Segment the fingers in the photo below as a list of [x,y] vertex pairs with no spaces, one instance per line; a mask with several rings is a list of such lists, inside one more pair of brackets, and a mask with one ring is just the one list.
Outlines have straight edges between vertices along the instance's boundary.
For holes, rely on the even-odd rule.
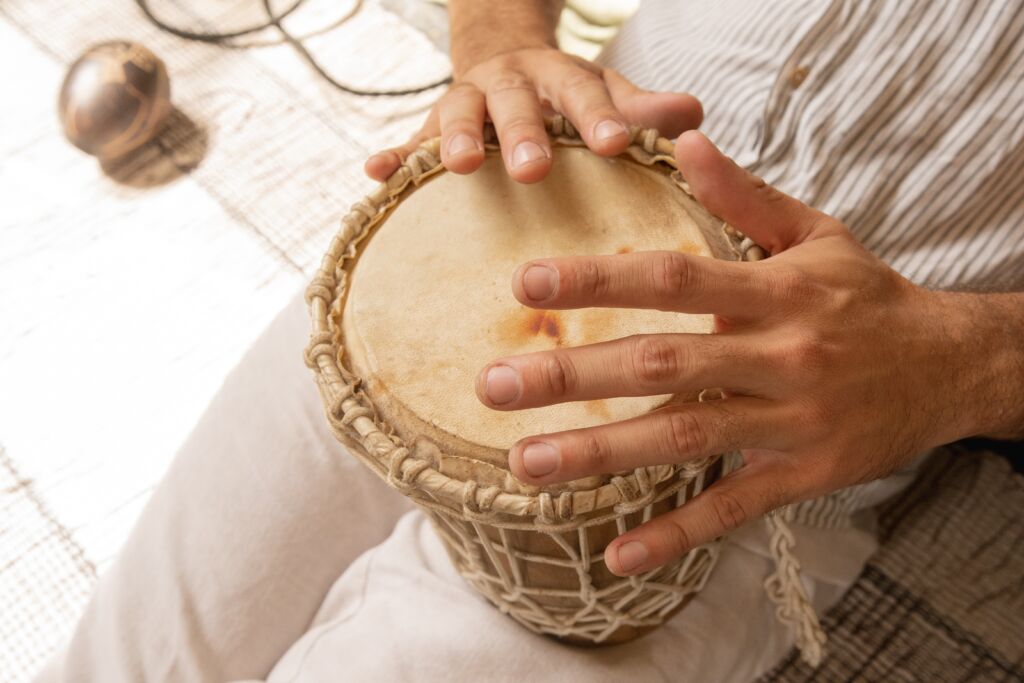
[[431,111],[422,128],[405,143],[399,146],[380,151],[368,158],[364,165],[364,171],[370,178],[382,183],[395,172],[404,161],[407,156],[426,140],[440,135],[438,107],[434,106]]
[[749,465],[730,473],[684,505],[660,516],[620,536],[605,549],[604,559],[609,569],[618,576],[633,575],[654,569],[680,557],[690,550],[713,540],[791,501],[801,498],[798,480],[785,468],[773,461],[761,467]]
[[685,131],[698,128],[703,120],[703,111],[701,103],[692,95],[681,93],[651,92],[639,88],[630,81],[611,69],[604,69],[603,76],[614,105],[629,121],[643,127],[657,129],[664,137],[675,138]]
[[472,173],[484,162],[483,130],[486,106],[484,95],[474,86],[464,83],[454,85],[441,99],[437,105],[441,131],[441,156],[443,164],[450,170],[457,173]]
[[761,366],[765,358],[762,346],[740,335],[671,334],[635,336],[591,345],[526,354],[495,361],[479,373],[476,383],[477,397],[487,406],[497,410],[516,410],[572,401],[590,400],[622,396],[649,396],[699,391],[709,387],[728,388],[747,395],[760,395],[772,387]]
[[681,172],[688,182],[695,196],[707,209],[747,235],[774,254],[807,239],[811,235],[829,224],[826,216],[776,189],[746,171],[720,152],[705,136],[695,130],[681,134],[676,144],[675,155]]
[[643,252],[609,256],[572,257],[544,259],[529,262],[519,267],[513,277],[512,288],[517,301],[534,308],[563,309],[590,307],[614,307],[650,309],[692,313],[711,313],[734,318],[752,317],[765,311],[765,274],[754,264],[742,264],[668,251],[660,252]]
[[784,422],[775,403],[764,399],[738,396],[716,401],[673,405],[633,419],[611,424],[527,438],[514,445],[508,455],[510,471],[521,481],[538,486],[645,466],[681,462],[743,448],[761,448],[780,449],[786,446]]
[[551,168],[551,146],[544,124],[540,102],[533,83],[523,76],[511,72],[494,81],[486,90],[486,106],[496,131],[507,170],[511,177],[519,182],[530,183],[540,181]]
[[574,61],[569,60],[556,67],[540,71],[538,84],[556,110],[562,112],[576,128],[590,149],[599,154],[610,156],[622,153],[629,144],[630,138],[626,119],[614,105],[605,83],[598,72],[584,68]]

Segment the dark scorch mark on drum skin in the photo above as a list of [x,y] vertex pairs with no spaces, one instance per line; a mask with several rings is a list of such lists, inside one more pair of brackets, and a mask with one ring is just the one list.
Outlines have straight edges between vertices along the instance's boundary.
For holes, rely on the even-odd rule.
[[511,311],[497,327],[502,345],[511,345],[510,351],[514,352],[521,347],[534,345],[538,338],[553,341],[556,346],[564,345],[564,325],[561,315],[554,311],[520,308]]
[[555,340],[558,345],[562,345],[561,332],[561,319],[559,314],[553,311],[539,310],[532,310],[526,320],[526,328],[529,333],[533,335],[538,335],[542,334]]

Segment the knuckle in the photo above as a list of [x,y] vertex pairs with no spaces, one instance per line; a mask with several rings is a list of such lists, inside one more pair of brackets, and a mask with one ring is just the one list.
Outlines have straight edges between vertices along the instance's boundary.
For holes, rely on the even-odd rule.
[[703,454],[709,446],[709,437],[705,428],[693,413],[674,409],[667,414],[666,424],[667,438],[669,447],[674,452],[680,455],[696,455]]
[[723,532],[729,532],[739,527],[746,522],[749,517],[748,511],[740,496],[736,495],[733,491],[727,489],[713,493],[708,491],[709,498],[708,503],[711,515],[717,529]]
[[792,267],[777,269],[770,277],[770,281],[780,298],[799,309],[809,308],[817,301],[821,292],[821,285],[813,276],[801,269]]
[[468,132],[479,135],[480,131],[480,121],[472,116],[461,113],[445,118],[445,133],[458,132]]
[[581,263],[575,271],[575,283],[578,293],[595,300],[603,299],[607,294],[609,290],[610,279],[607,270],[599,265],[595,261],[587,260]]
[[673,558],[679,557],[690,550],[694,547],[693,537],[689,530],[684,527],[674,516],[668,515],[663,529],[662,540],[666,554]]
[[670,342],[659,336],[641,336],[635,338],[632,351],[632,361],[635,375],[642,385],[646,386],[661,385],[679,375],[680,369],[679,355],[676,349]]
[[824,336],[814,331],[810,330],[793,335],[786,352],[795,371],[799,374],[813,378],[817,378],[830,370],[832,355],[830,346]]
[[696,284],[695,280],[696,274],[688,259],[681,254],[670,252],[665,252],[656,257],[653,266],[654,287],[669,297],[676,297],[694,289]]
[[556,399],[566,396],[572,392],[576,384],[576,378],[575,369],[566,354],[554,353],[546,356],[542,362],[539,369],[544,388],[549,396]]
[[607,471],[611,469],[611,454],[605,442],[600,438],[593,434],[588,434],[581,439],[579,446],[579,454],[581,462],[581,468],[591,472],[598,473]]
[[452,85],[444,95],[442,101],[446,103],[461,100],[467,98],[477,98],[481,96],[479,89],[474,85],[465,81],[461,81]]
[[603,81],[596,75],[591,72],[579,69],[572,69],[571,73],[561,80],[561,88],[567,93],[579,96],[587,96],[600,95],[604,90]]
[[527,91],[532,92],[536,91],[531,80],[521,73],[507,70],[496,76],[489,84],[487,88],[488,95],[498,95],[518,91]]
[[541,119],[535,116],[518,113],[503,116],[498,126],[502,136],[516,138],[546,138],[546,133],[543,128]]

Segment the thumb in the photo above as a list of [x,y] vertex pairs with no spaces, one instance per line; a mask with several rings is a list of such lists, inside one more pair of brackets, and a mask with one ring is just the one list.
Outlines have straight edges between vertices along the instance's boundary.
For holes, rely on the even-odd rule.
[[701,124],[703,117],[702,106],[698,99],[689,94],[647,91],[639,88],[627,79],[611,69],[604,69],[602,75],[614,105],[626,118],[630,123],[658,130],[661,135],[668,138],[674,138],[684,131],[695,129]]
[[675,156],[680,170],[698,201],[714,214],[745,234],[773,254],[818,236],[814,233],[827,224],[826,216],[769,185],[762,179],[752,175],[718,150],[704,135],[696,131],[690,131],[680,135],[675,148]]

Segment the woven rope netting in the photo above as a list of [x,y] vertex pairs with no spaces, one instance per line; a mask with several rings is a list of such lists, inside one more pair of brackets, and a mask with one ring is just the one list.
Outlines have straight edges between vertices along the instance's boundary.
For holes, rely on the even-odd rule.
[[[596,586],[592,570],[602,565],[604,545],[594,548],[589,526],[561,531],[548,531],[540,527],[525,533],[544,536],[548,543],[537,543],[536,537],[524,544],[516,531],[472,519],[459,512],[430,508],[428,513],[463,578],[503,612],[535,632],[587,642],[601,643],[624,627],[642,631],[659,625],[691,596],[702,588],[717,558],[718,546],[713,544],[696,549],[677,562],[639,576],[602,581]],[[653,501],[632,514],[621,513],[603,524],[613,524],[616,536],[653,517]],[[673,494],[676,507],[703,489],[705,474],[701,471],[693,477],[680,471],[680,481],[689,480]],[[541,575],[573,588],[560,588],[540,585],[532,579]],[[540,545],[546,552],[530,550]]]

